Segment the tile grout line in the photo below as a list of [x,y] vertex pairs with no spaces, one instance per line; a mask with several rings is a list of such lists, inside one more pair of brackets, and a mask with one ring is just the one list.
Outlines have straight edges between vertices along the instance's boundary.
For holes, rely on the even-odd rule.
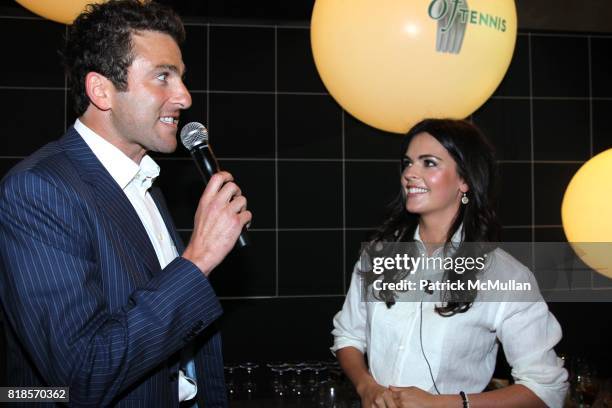
[[[533,90],[533,82],[532,39],[531,32],[528,35],[528,56],[529,78],[529,92],[530,100],[529,98],[530,121],[530,156],[531,162],[530,167],[531,189],[531,224],[535,226],[535,166],[534,159],[535,161],[534,144],[534,113]],[[535,234],[535,228],[531,227],[532,252],[535,251],[534,243],[536,239]],[[535,269],[535,261],[532,257],[531,271]]]
[[345,114],[344,109],[341,108],[341,130],[342,152],[342,287],[343,293],[347,293],[346,282],[347,267],[346,262],[347,255],[346,250],[346,186],[346,174],[345,151],[346,144],[345,143]]
[[[206,89],[188,89],[188,92],[198,94],[202,93],[209,94],[232,94],[255,95],[272,95],[276,94],[280,95],[301,96],[331,96],[331,94],[324,92],[288,91],[254,91],[232,90],[212,90],[208,84]],[[605,97],[603,96],[597,97],[551,96],[509,96],[493,95],[487,100],[544,100],[567,101],[612,101],[612,96]],[[20,86],[0,85],[0,90],[15,90],[38,91],[63,91],[71,89],[66,84],[62,87],[56,86]],[[207,65],[210,63],[207,60]]]
[[205,41],[206,51],[205,49],[206,57],[205,77],[206,85],[206,119],[208,128],[210,129],[210,69],[210,26],[208,23],[206,26],[206,43]]
[[[589,100],[589,128],[590,152],[589,158],[592,158],[594,153],[594,134],[593,117],[594,119],[593,110],[593,93],[592,78],[593,74],[592,67],[592,41],[590,36],[587,37],[588,63],[588,70]],[[590,276],[590,288],[592,289],[594,286],[594,273],[591,269]]]
[[[246,28],[273,28],[278,27],[290,29],[310,30],[310,22],[306,21],[302,23],[298,21],[287,21],[284,25],[277,22],[273,24],[267,23],[252,23],[226,22],[194,21],[183,22],[185,26],[202,26]],[[528,29],[519,29],[517,36],[527,36],[531,35],[539,37],[579,38],[583,38],[587,36],[591,36],[595,38],[612,38],[612,34],[602,33],[598,33],[592,34],[576,32],[559,33],[551,32],[537,32],[533,33],[526,30]],[[43,18],[35,15],[29,16],[25,15],[21,16],[17,15],[0,15],[0,19],[47,21]],[[204,18],[196,16],[186,16],[190,18]]]
[[[69,89],[66,85],[66,83],[64,80],[64,86],[60,87],[46,86],[14,86],[0,85],[0,90],[15,90],[38,91],[65,91]],[[65,78],[65,73],[64,76]]]
[[[68,100],[68,76],[65,70],[64,71],[64,131],[65,133],[67,129],[68,115],[68,106],[67,108]],[[65,26],[64,33],[66,39],[68,35],[68,26]]]
[[588,61],[588,72],[589,94],[588,100],[589,102],[589,126],[590,148],[590,158],[592,158],[594,154],[594,130],[593,117],[594,119],[593,110],[593,88],[592,81],[593,83],[592,45],[592,40],[591,36],[587,37]]
[[[300,227],[292,228],[250,228],[249,232],[323,232],[331,232],[354,231],[363,231],[370,232],[376,229],[375,225],[370,227],[335,227],[307,228]],[[545,229],[562,228],[562,225],[509,225],[501,227],[505,229]],[[184,232],[191,232],[193,228],[177,228],[177,231]]]
[[274,144],[275,194],[274,193],[275,201],[275,295],[279,297],[279,234],[279,181],[278,172],[279,168],[278,163],[278,62],[277,53],[278,55],[277,39],[278,31],[277,26],[274,26]]
[[[394,163],[398,160],[390,159],[355,159],[339,158],[335,159],[325,158],[280,158],[276,159],[273,157],[268,158],[246,157],[234,157],[218,156],[217,159],[224,162],[276,162],[298,162],[296,163],[312,162],[363,163]],[[497,164],[529,164],[533,163],[540,164],[584,164],[587,160],[536,160],[532,161],[528,160],[498,160]],[[192,159],[188,156],[181,156],[177,157],[169,156],[156,156],[155,161],[191,161]],[[0,155],[0,159],[22,159],[28,156],[10,155]]]

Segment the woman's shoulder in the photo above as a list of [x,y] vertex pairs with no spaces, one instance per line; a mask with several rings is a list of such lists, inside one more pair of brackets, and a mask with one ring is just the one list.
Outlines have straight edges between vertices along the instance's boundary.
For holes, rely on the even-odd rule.
[[[535,275],[528,267],[504,249],[498,247],[487,255],[488,260],[480,278],[488,283],[491,287],[502,288],[503,300],[515,300],[519,301],[540,300],[541,296],[538,283]],[[499,295],[501,292],[495,292]]]
[[488,261],[487,266],[487,272],[496,275],[497,277],[514,278],[528,278],[533,277],[532,271],[525,265],[505,250],[499,247],[487,254]]
[[487,254],[487,265],[492,272],[506,275],[521,276],[533,275],[530,269],[503,248],[498,247]]

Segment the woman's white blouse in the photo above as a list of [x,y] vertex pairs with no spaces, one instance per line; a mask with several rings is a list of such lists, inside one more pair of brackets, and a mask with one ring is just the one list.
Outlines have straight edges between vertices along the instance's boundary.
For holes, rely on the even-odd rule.
[[[467,312],[448,317],[439,316],[433,308],[440,303],[428,302],[398,302],[388,309],[383,301],[365,302],[358,262],[353,273],[349,291],[342,309],[334,318],[333,343],[332,352],[345,347],[354,347],[367,355],[371,374],[378,383],[384,386],[415,386],[435,394],[434,387],[426,361],[421,350],[420,317],[422,304],[422,346],[439,392],[445,394],[481,392],[488,384],[495,368],[498,342],[501,342],[515,382],[529,388],[550,407],[562,407],[567,387],[567,373],[553,349],[562,337],[560,326],[537,291],[542,301],[532,302],[475,302]],[[511,278],[531,282],[538,291],[534,275],[527,268],[503,250],[497,249],[493,254],[495,261],[485,275],[490,279],[506,279]]]

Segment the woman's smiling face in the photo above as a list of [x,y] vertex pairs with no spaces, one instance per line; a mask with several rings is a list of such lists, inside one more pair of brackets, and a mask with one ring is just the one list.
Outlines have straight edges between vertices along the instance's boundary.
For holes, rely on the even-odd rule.
[[414,136],[410,142],[403,161],[403,171],[401,177],[402,186],[406,195],[406,211],[424,216],[438,213],[445,219],[452,219],[459,209],[462,194],[468,190],[468,186],[457,173],[456,162],[444,147],[429,133],[423,132]]

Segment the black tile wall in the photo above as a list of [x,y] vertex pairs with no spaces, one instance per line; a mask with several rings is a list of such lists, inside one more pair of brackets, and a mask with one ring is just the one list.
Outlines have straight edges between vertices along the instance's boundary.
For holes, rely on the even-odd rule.
[[612,77],[610,74],[612,71],[612,55],[610,51],[612,48],[612,37],[608,37],[604,38],[591,38],[591,59],[592,81],[592,96],[597,97],[603,97],[612,98]]
[[44,21],[32,21],[17,19],[2,19],[0,26],[0,43],[3,53],[8,58],[4,60],[0,82],[0,86],[9,87],[64,87],[65,81],[63,69],[58,51],[63,43],[63,36],[65,32],[65,25]]
[[496,151],[496,155],[499,160],[529,160],[531,156],[531,136],[530,113],[530,104],[528,99],[491,99],[477,111],[473,114],[472,118],[474,122],[492,141]]
[[542,227],[535,229],[535,242],[566,242],[566,238],[562,227]]
[[274,30],[270,28],[236,27],[213,26],[210,30],[209,44],[210,68],[210,89],[221,91],[275,91],[275,53]]
[[2,132],[8,142],[4,144],[1,155],[10,156],[24,156],[28,155],[44,144],[57,139],[64,131],[64,120],[65,92],[61,89],[57,90],[29,89],[9,89],[0,87],[0,111],[4,112],[5,116],[2,127]]
[[215,152],[219,157],[250,158],[274,158],[275,148],[275,113],[274,95],[238,93],[229,94],[225,93],[212,93],[210,97],[210,140]]
[[592,277],[593,277],[592,283],[594,288],[603,289],[612,289],[612,279],[606,276],[596,273],[592,273]]
[[210,274],[212,283],[218,296],[234,297],[255,296],[274,296],[276,291],[276,262],[275,258],[276,248],[276,242],[275,233],[270,231],[254,231],[248,231],[249,246],[241,249],[234,249],[223,262]]
[[[179,120],[179,128],[190,122],[199,122],[205,124],[209,122],[207,104],[207,94],[200,92],[191,92],[192,104],[190,108],[181,112]],[[185,157],[189,156],[188,151],[180,146],[180,148],[175,151],[174,156],[177,157]]]
[[501,163],[499,167],[500,181],[502,187],[499,200],[499,216],[503,225],[510,226],[532,226],[532,216],[531,212],[532,202],[532,185],[531,168],[530,164],[524,163]]
[[373,229],[354,229],[346,231],[345,266],[344,270],[345,278],[345,288],[348,290],[356,263],[358,262],[360,250],[363,243],[369,242],[369,241],[374,233]]
[[251,223],[251,228],[262,229],[274,229],[276,225],[275,182],[275,178],[276,170],[273,161],[247,161],[226,159],[220,161],[220,167],[233,175],[236,183],[240,186],[242,193],[247,199],[247,205],[253,216]]
[[329,95],[278,95],[278,154],[280,158],[332,159],[342,157],[342,116],[341,109]]
[[385,217],[388,204],[397,196],[400,190],[400,182],[399,161],[389,161],[385,162],[351,162],[346,165],[346,226],[352,228],[373,228],[381,224]]
[[553,97],[587,97],[589,93],[589,73],[588,38],[584,36],[577,37],[546,35],[533,35],[531,51],[533,75],[532,80],[534,96]]
[[535,204],[535,218],[534,223],[538,225],[561,225],[561,206],[564,193],[571,179],[580,167],[580,164],[564,163],[535,163],[534,168]]
[[342,228],[342,196],[343,192],[342,165],[338,162],[322,162],[278,162],[278,171],[279,228]]
[[518,34],[516,42],[513,57],[506,75],[495,92],[495,96],[513,96],[524,97],[529,94],[530,77],[529,68],[529,37],[525,34]]
[[280,231],[278,245],[279,265],[279,278],[278,282],[280,295],[337,295],[343,293],[343,276],[338,272],[343,270],[342,237],[342,231]]
[[608,100],[595,100],[592,102],[593,110],[593,153],[596,154],[612,148],[612,122],[610,119],[610,115],[612,111],[612,99]]
[[20,161],[20,159],[16,158],[2,158],[0,161],[0,175],[4,176],[8,171]]
[[207,26],[203,25],[186,26],[186,40],[181,46],[182,54],[184,63],[187,69],[185,73],[184,80],[187,87],[191,90],[206,90],[207,88],[208,44],[208,35]]
[[534,100],[533,105],[534,143],[534,156],[536,160],[587,160],[590,156],[589,102],[585,100]]
[[503,227],[501,233],[501,241],[506,242],[532,242],[532,228],[528,227]]
[[229,364],[251,361],[256,357],[264,361],[285,361],[298,359],[309,360],[327,360],[333,358],[329,350],[333,340],[331,334],[332,326],[331,322],[334,315],[342,307],[343,297],[328,297],[306,298],[296,298],[245,300],[225,300],[221,302],[225,312],[220,324],[223,334],[225,359]]
[[589,361],[596,362],[601,376],[608,377],[612,374],[612,353],[604,352],[609,346],[609,340],[612,336],[612,325],[593,323],[601,318],[602,313],[608,313],[610,304],[600,303],[559,303],[549,303],[549,309],[557,316],[576,316],[576,318],[562,320],[563,337],[555,349],[559,353],[569,356],[581,356]]
[[[181,116],[181,125],[194,120],[209,126],[211,142],[223,168],[233,173],[247,199],[254,216],[250,232],[252,247],[233,252],[210,277],[227,310],[222,322],[227,360],[327,358],[332,316],[341,306],[360,247],[380,221],[386,205],[398,192],[397,162],[403,137],[369,127],[342,110],[327,92],[317,74],[310,47],[308,28],[251,24],[189,23],[183,55],[187,68],[185,82],[192,92],[193,106]],[[594,154],[612,147],[612,126],[607,119],[612,108],[612,36],[600,35],[520,32],[509,71],[493,96],[471,118],[486,132],[497,149],[502,183],[500,211],[504,241],[563,241],[559,206],[567,184],[580,165]],[[3,48],[13,61],[0,67],[0,107],[7,118],[2,129],[6,141],[0,155],[0,176],[40,145],[57,138],[75,119],[65,87],[64,75],[56,49],[62,42],[65,26],[36,19],[4,19],[0,27]],[[182,236],[189,240],[195,209],[204,186],[186,151],[180,148],[172,155],[154,155],[163,169],[158,180]],[[573,310],[558,308],[565,332],[573,328]],[[593,273],[592,286],[610,289],[610,280]],[[564,350],[576,350],[577,340],[569,337],[561,345]]]
[[348,113],[344,113],[345,148],[346,159],[387,159],[399,161],[403,154],[400,150],[402,145],[403,136],[397,134],[386,132],[369,126],[359,121]]
[[[249,210],[253,212],[252,227],[260,229],[275,228],[275,195],[274,188],[275,170],[273,162],[221,160],[219,162],[220,167],[233,175],[236,183],[240,186],[242,193],[247,199]],[[193,218],[201,195],[205,186],[193,162],[189,160],[158,159],[161,169],[160,175],[156,181],[164,193],[168,206],[172,212],[176,226],[180,229],[191,229],[193,225]]]
[[186,160],[156,159],[161,168],[160,173],[155,182],[162,190],[168,206],[172,214],[175,224],[178,229],[193,229],[193,218],[200,198],[205,186],[194,164],[191,160]]
[[278,86],[278,91],[283,92],[305,92],[326,93],[326,89],[317,73],[310,44],[310,33],[308,29],[294,28],[280,28],[277,30]]

